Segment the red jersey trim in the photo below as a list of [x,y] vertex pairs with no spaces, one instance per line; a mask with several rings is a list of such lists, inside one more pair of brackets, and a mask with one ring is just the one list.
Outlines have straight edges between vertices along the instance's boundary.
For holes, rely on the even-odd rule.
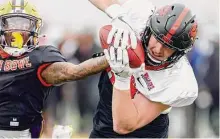
[[37,74],[38,78],[42,84],[46,87],[49,87],[53,85],[51,84],[46,83],[46,81],[44,81],[44,80],[41,76],[42,71],[47,67],[52,64],[50,63],[46,63],[48,64],[44,64],[39,67],[37,71]]
[[3,58],[8,58],[10,55],[2,50],[0,50],[0,56]]

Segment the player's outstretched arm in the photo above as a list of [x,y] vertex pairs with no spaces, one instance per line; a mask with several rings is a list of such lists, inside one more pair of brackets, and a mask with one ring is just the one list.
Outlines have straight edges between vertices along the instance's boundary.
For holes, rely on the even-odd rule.
[[65,82],[78,80],[86,77],[100,72],[105,69],[109,66],[107,61],[105,57],[103,56],[100,57],[92,58],[88,60],[77,65],[67,62],[56,62],[47,67],[42,73],[41,75],[44,80],[46,83],[55,85],[60,84]]
[[[109,34],[107,43],[109,44],[114,40],[115,44],[113,45],[117,45],[117,42],[118,44],[121,39],[123,43],[125,41],[128,41],[125,39],[130,38],[131,40],[131,46],[134,50],[136,48],[137,44],[136,35],[133,29],[132,30],[132,25],[127,13],[128,11],[127,9],[120,6],[127,2],[127,0],[89,0],[93,5],[99,9],[104,12],[111,18],[112,18],[112,22],[111,23],[113,27],[110,32]],[[124,32],[126,31],[127,33]],[[132,0],[134,1],[136,0]]]
[[105,12],[105,11],[110,5],[115,4],[119,4],[118,0],[89,0],[93,5],[102,11]]
[[115,19],[120,16],[123,17],[125,15],[126,11],[125,9],[120,6],[125,3],[128,0],[89,0],[95,7],[99,9],[105,13],[111,18],[114,20]]

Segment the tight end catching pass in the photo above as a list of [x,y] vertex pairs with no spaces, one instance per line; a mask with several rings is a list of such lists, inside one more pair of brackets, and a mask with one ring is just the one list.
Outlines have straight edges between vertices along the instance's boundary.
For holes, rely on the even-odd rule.
[[[109,45],[104,51],[110,67],[102,72],[99,83],[99,91],[100,99],[93,121],[93,130],[90,135],[91,138],[125,138],[129,137],[138,138],[168,138],[168,133],[169,121],[168,114],[172,107],[182,107],[192,104],[198,95],[198,86],[192,69],[185,55],[191,50],[196,39],[197,31],[197,23],[193,14],[189,8],[182,4],[172,4],[164,6],[154,11],[154,7],[148,0],[128,0],[121,6],[117,3],[107,6],[109,1],[90,0],[97,5],[99,2],[99,8],[106,12],[112,19],[112,28],[107,38],[101,39],[103,45],[102,40],[106,40]],[[135,69],[130,67],[130,61],[129,63],[130,54],[128,50],[140,46],[135,43],[134,34],[141,40],[145,53],[144,64],[140,67]],[[128,42],[130,38],[131,44]]]

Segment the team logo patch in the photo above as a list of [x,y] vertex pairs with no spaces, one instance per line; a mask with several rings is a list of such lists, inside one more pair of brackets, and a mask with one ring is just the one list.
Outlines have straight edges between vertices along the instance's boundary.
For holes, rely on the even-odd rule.
[[30,62],[29,57],[24,57],[24,58],[16,60],[0,60],[0,71],[14,71],[23,69],[32,67],[32,63]]
[[189,33],[189,37],[190,36],[192,41],[194,41],[196,39],[197,33],[197,26],[198,26],[196,22],[195,22],[191,28]]
[[142,77],[144,80],[147,86],[149,91],[153,89],[154,87],[155,89],[155,87],[151,79],[150,78],[149,74],[148,73],[144,73],[146,74],[142,75]]

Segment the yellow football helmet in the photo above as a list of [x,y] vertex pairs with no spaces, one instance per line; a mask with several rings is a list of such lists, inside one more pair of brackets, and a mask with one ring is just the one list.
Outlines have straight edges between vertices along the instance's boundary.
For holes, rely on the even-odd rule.
[[29,52],[36,48],[38,43],[38,37],[40,30],[42,26],[42,20],[35,7],[25,0],[9,0],[8,2],[2,5],[0,5],[0,44],[2,48],[2,50],[9,54],[10,55],[15,56],[19,56],[26,52]]

